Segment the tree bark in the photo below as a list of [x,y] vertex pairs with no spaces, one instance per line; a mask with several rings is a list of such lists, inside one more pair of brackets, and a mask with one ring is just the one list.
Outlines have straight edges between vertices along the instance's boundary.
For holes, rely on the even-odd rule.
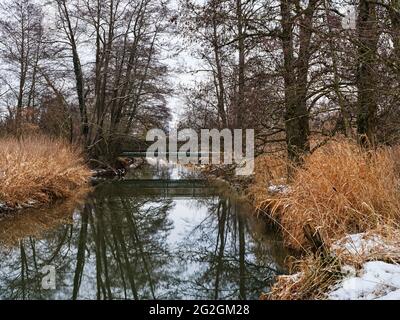
[[317,0],[311,0],[306,8],[300,15],[299,53],[297,58],[294,57],[294,36],[293,32],[294,24],[294,18],[291,12],[292,0],[281,0],[281,22],[282,32],[281,36],[284,60],[284,74],[283,72],[285,91],[285,122],[288,157],[293,163],[297,164],[301,163],[302,155],[310,151],[309,138],[310,131],[309,124],[309,112],[307,106],[307,94],[308,80],[309,62],[311,54],[311,44],[313,16],[318,2]]
[[216,67],[216,72],[215,79],[216,77],[217,104],[218,112],[221,123],[221,128],[228,127],[228,124],[225,107],[225,86],[223,77],[223,73],[222,64],[220,56],[220,51],[218,39],[217,25],[216,16],[216,8],[213,8],[213,15],[212,19],[213,31],[213,37],[212,42],[213,44],[214,56]]
[[245,96],[244,98],[245,90],[245,46],[244,21],[242,6],[242,0],[237,0],[236,5],[238,41],[238,53],[239,57],[238,72],[238,95],[236,109],[236,128],[243,128],[244,112],[244,108]]
[[357,79],[358,97],[357,120],[357,126],[360,145],[367,147],[375,145],[376,141],[377,99],[376,90],[376,65],[377,43],[378,39],[376,13],[376,6],[375,2],[367,0],[361,0],[358,7],[358,70]]
[[84,139],[85,145],[88,143],[88,137],[89,131],[88,118],[86,104],[84,94],[84,79],[79,54],[77,48],[74,30],[73,30],[68,9],[65,0],[59,0],[58,4],[61,15],[65,21],[66,25],[64,28],[68,39],[70,43],[73,58],[73,62],[74,72],[76,84],[76,90],[78,98],[79,107],[80,113],[81,129],[81,133]]

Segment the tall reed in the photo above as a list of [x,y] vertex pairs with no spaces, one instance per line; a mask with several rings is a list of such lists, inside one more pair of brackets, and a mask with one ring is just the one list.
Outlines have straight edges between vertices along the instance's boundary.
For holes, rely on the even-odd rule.
[[0,202],[3,207],[14,208],[40,204],[46,204],[57,199],[65,199],[70,197],[80,189],[88,187],[88,181],[91,174],[83,159],[80,149],[65,142],[42,136],[34,136],[19,140],[12,138],[0,138]]
[[[359,147],[355,142],[347,140],[334,140],[305,158],[303,166],[296,169],[288,193],[281,193],[272,197],[265,192],[264,196],[259,195],[259,207],[266,209],[271,216],[279,221],[284,229],[286,242],[290,246],[296,248],[308,245],[304,233],[305,225],[310,225],[314,230],[319,232],[328,244],[335,240],[340,238],[347,234],[363,232],[374,229],[382,225],[397,224],[400,219],[400,208],[399,149],[386,147],[371,151],[366,151]],[[273,197],[274,203],[270,204]]]

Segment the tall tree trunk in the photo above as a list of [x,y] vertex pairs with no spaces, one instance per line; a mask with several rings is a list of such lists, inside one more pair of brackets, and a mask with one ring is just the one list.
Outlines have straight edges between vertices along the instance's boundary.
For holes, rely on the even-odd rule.
[[358,72],[357,76],[358,98],[357,121],[357,126],[360,144],[364,146],[374,145],[376,141],[377,96],[376,93],[376,65],[377,43],[378,38],[376,14],[376,2],[367,0],[360,0],[358,8]]
[[74,30],[73,30],[68,9],[65,0],[59,0],[59,9],[62,17],[65,19],[66,27],[65,29],[67,37],[70,43],[73,59],[73,63],[78,100],[80,113],[81,129],[81,133],[84,139],[85,144],[89,143],[88,142],[88,136],[89,130],[87,110],[85,101],[84,92],[84,79],[79,54],[77,48]]
[[294,58],[294,41],[293,37],[294,19],[291,12],[292,0],[281,0],[281,19],[282,33],[281,37],[284,57],[284,68],[285,102],[285,120],[286,136],[288,156],[291,161],[297,164],[301,162],[301,157],[310,150],[309,139],[309,112],[307,106],[307,94],[309,63],[311,52],[310,43],[311,41],[313,16],[318,0],[313,0],[309,1],[308,7],[301,13],[299,41],[299,51],[297,59]]
[[96,146],[95,155],[97,159],[99,155],[109,153],[107,140],[103,133],[104,122],[107,111],[106,99],[107,91],[107,87],[111,57],[112,50],[114,39],[115,23],[116,19],[115,15],[118,10],[118,1],[115,6],[113,0],[111,0],[109,6],[110,6],[108,26],[108,32],[107,41],[104,41],[104,45],[101,54],[97,52],[96,56],[101,56],[100,61],[95,61],[101,65],[96,65],[96,70],[101,71],[96,73],[96,88],[97,89],[96,96],[96,104],[95,108],[96,112],[96,125],[93,143],[91,144]]
[[216,16],[217,10],[214,6],[213,11],[212,23],[213,27],[213,37],[212,42],[213,44],[214,56],[216,67],[216,72],[215,79],[216,77],[217,104],[218,112],[221,123],[221,128],[228,127],[228,124],[225,107],[225,86],[223,77],[223,73],[222,64],[220,56],[220,51],[218,39],[218,34]]
[[15,132],[18,137],[21,135],[22,115],[23,103],[23,99],[25,90],[25,86],[27,75],[28,67],[27,62],[29,54],[29,50],[28,45],[29,39],[27,39],[27,34],[25,16],[21,7],[21,47],[19,48],[20,52],[20,57],[19,66],[20,70],[19,79],[19,87],[18,92],[17,107],[15,117]]
[[238,41],[238,53],[239,57],[238,74],[238,95],[236,109],[236,128],[243,128],[244,110],[244,106],[245,96],[244,98],[245,90],[245,40],[244,23],[244,19],[242,5],[242,0],[236,0],[236,6]]

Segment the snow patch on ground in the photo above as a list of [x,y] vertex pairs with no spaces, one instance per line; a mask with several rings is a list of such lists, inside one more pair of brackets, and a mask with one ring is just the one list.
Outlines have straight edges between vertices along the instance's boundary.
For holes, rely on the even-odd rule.
[[382,252],[399,252],[400,248],[394,247],[386,243],[384,239],[378,235],[372,235],[364,233],[349,235],[338,241],[333,244],[331,248],[334,252],[338,253],[338,252],[356,256],[367,256],[372,254],[378,250]]
[[332,300],[394,300],[400,300],[400,266],[379,261],[372,261],[364,264],[362,270],[356,275],[350,276],[345,279],[329,294],[328,298]]
[[400,265],[380,261],[368,261],[368,257],[372,260],[378,252],[381,256],[395,254],[400,257],[400,248],[386,243],[383,238],[378,235],[369,235],[364,233],[360,234],[349,235],[334,244],[331,249],[334,254],[343,254],[354,257],[354,261],[361,259],[368,262],[363,263],[358,272],[355,267],[348,265],[342,267],[342,272],[346,277],[337,285],[336,285],[328,295],[328,299],[333,300],[400,300]]

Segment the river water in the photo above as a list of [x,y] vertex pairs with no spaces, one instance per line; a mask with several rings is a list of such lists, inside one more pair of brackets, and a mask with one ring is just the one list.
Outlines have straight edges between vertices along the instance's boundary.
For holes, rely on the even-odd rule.
[[238,198],[228,187],[211,185],[178,168],[150,166],[145,169],[131,173],[122,181],[106,181],[97,184],[93,192],[81,204],[65,203],[46,209],[26,211],[0,221],[0,299],[258,299],[261,293],[267,291],[278,273],[284,272],[284,260],[287,254],[277,233],[269,229],[265,223],[254,216],[252,206]]

